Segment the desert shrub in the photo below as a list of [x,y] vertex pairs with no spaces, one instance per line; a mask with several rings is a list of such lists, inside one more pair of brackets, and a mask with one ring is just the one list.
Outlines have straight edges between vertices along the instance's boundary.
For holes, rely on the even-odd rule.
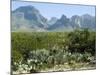
[[92,32],[87,29],[83,29],[85,30],[77,30],[73,32],[69,33],[69,37],[70,41],[69,46],[69,51],[73,53],[76,52],[82,53],[87,52],[92,53],[90,54],[95,55],[95,38],[96,40],[95,36],[95,32]]
[[[11,54],[12,60],[12,69],[14,70],[18,70],[19,66],[18,66],[20,61],[21,63],[19,64],[24,64],[29,66],[30,67],[30,72],[38,72],[42,70],[44,70],[48,68],[52,68],[56,65],[63,65],[64,63],[68,63],[70,65],[74,65],[76,63],[86,62],[91,62],[92,58],[90,57],[94,57],[95,59],[95,47],[96,49],[95,44],[96,38],[95,32],[91,31],[90,31],[87,29],[84,30],[77,30],[70,32],[45,32],[47,33],[41,32],[38,33],[34,32],[28,32],[24,33],[18,32],[12,32],[12,39],[11,41],[12,45],[11,50],[12,48],[12,56]],[[94,58],[93,60],[95,60]],[[16,63],[18,64],[15,64]]]

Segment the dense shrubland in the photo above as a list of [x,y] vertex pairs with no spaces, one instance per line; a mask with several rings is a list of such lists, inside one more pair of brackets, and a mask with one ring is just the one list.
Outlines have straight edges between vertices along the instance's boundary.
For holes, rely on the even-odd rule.
[[[24,70],[30,73],[43,72],[47,72],[50,70],[48,69],[53,69],[53,70],[52,71],[64,71],[60,69],[60,68],[65,67],[64,69],[72,69],[72,70],[76,68],[80,68],[84,66],[86,67],[90,67],[91,66],[95,67],[95,58],[96,48],[95,44],[96,40],[96,33],[92,31],[87,30],[89,29],[86,29],[82,30],[76,30],[72,32],[12,32],[11,38],[12,50],[12,56],[11,54],[12,60],[12,71],[19,71],[19,70],[21,67],[23,71]],[[56,70],[58,69],[59,67],[59,70]],[[82,64],[84,65],[81,65]]]

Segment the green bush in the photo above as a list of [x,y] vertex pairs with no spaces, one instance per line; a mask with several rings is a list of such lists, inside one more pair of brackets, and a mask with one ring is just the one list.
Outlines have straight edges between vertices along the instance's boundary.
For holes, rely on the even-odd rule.
[[[84,29],[82,30],[77,30],[70,32],[12,32],[12,37],[11,41],[12,45],[11,49],[12,49],[11,61],[12,65],[12,70],[16,71],[20,67],[17,65],[22,64],[24,64],[30,66],[28,67],[33,67],[30,70],[30,72],[35,73],[35,72],[39,72],[48,68],[52,68],[56,65],[65,65],[63,64],[68,63],[70,66],[75,64],[76,63],[80,63],[85,62],[83,63],[91,62],[93,56],[95,59],[95,55],[96,49],[95,44],[96,40],[96,36],[95,32],[91,31],[87,30],[89,29]],[[95,60],[94,58],[93,60]]]

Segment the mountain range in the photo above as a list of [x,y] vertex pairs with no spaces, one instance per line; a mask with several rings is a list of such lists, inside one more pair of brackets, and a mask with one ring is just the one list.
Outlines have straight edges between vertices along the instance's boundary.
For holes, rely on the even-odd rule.
[[62,18],[57,19],[59,18],[53,17],[49,20],[43,16],[41,14],[38,9],[37,10],[34,6],[30,6],[30,5],[28,6],[22,6],[12,11],[11,12],[11,30],[14,31],[38,31],[36,32],[40,31],[38,32],[47,31],[71,31],[77,28],[87,28],[92,30],[96,30],[96,21],[95,16],[92,16],[88,14],[80,15],[82,16],[76,15],[74,15],[70,18],[69,19],[66,15],[62,14],[61,17]]

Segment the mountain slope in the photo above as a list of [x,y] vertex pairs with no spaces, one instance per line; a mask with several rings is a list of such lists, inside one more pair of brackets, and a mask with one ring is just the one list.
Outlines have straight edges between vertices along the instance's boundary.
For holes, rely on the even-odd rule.
[[12,31],[40,31],[38,32],[45,31],[71,31],[77,28],[88,28],[92,30],[96,30],[96,23],[95,16],[92,16],[88,14],[81,15],[83,16],[74,15],[70,18],[66,17],[67,16],[63,14],[60,19],[58,19],[55,17],[53,17],[49,20],[42,16],[38,9],[37,9],[33,6],[22,6],[18,8],[13,11],[12,10],[12,14],[11,19],[12,19],[11,24],[12,22],[11,27]]
[[45,28],[46,23],[47,19],[43,17],[40,13],[35,7],[31,6],[23,6],[16,9],[17,10],[12,11],[12,30],[16,30],[22,28],[23,29],[24,28],[33,29],[34,30],[35,29],[36,31],[36,27],[37,28],[41,29],[39,28]]
[[61,18],[56,21],[57,22],[52,25],[53,26],[48,27],[48,30],[53,31],[65,31],[70,30],[68,29],[73,27],[70,25],[70,19],[68,18],[64,15],[62,15]]

